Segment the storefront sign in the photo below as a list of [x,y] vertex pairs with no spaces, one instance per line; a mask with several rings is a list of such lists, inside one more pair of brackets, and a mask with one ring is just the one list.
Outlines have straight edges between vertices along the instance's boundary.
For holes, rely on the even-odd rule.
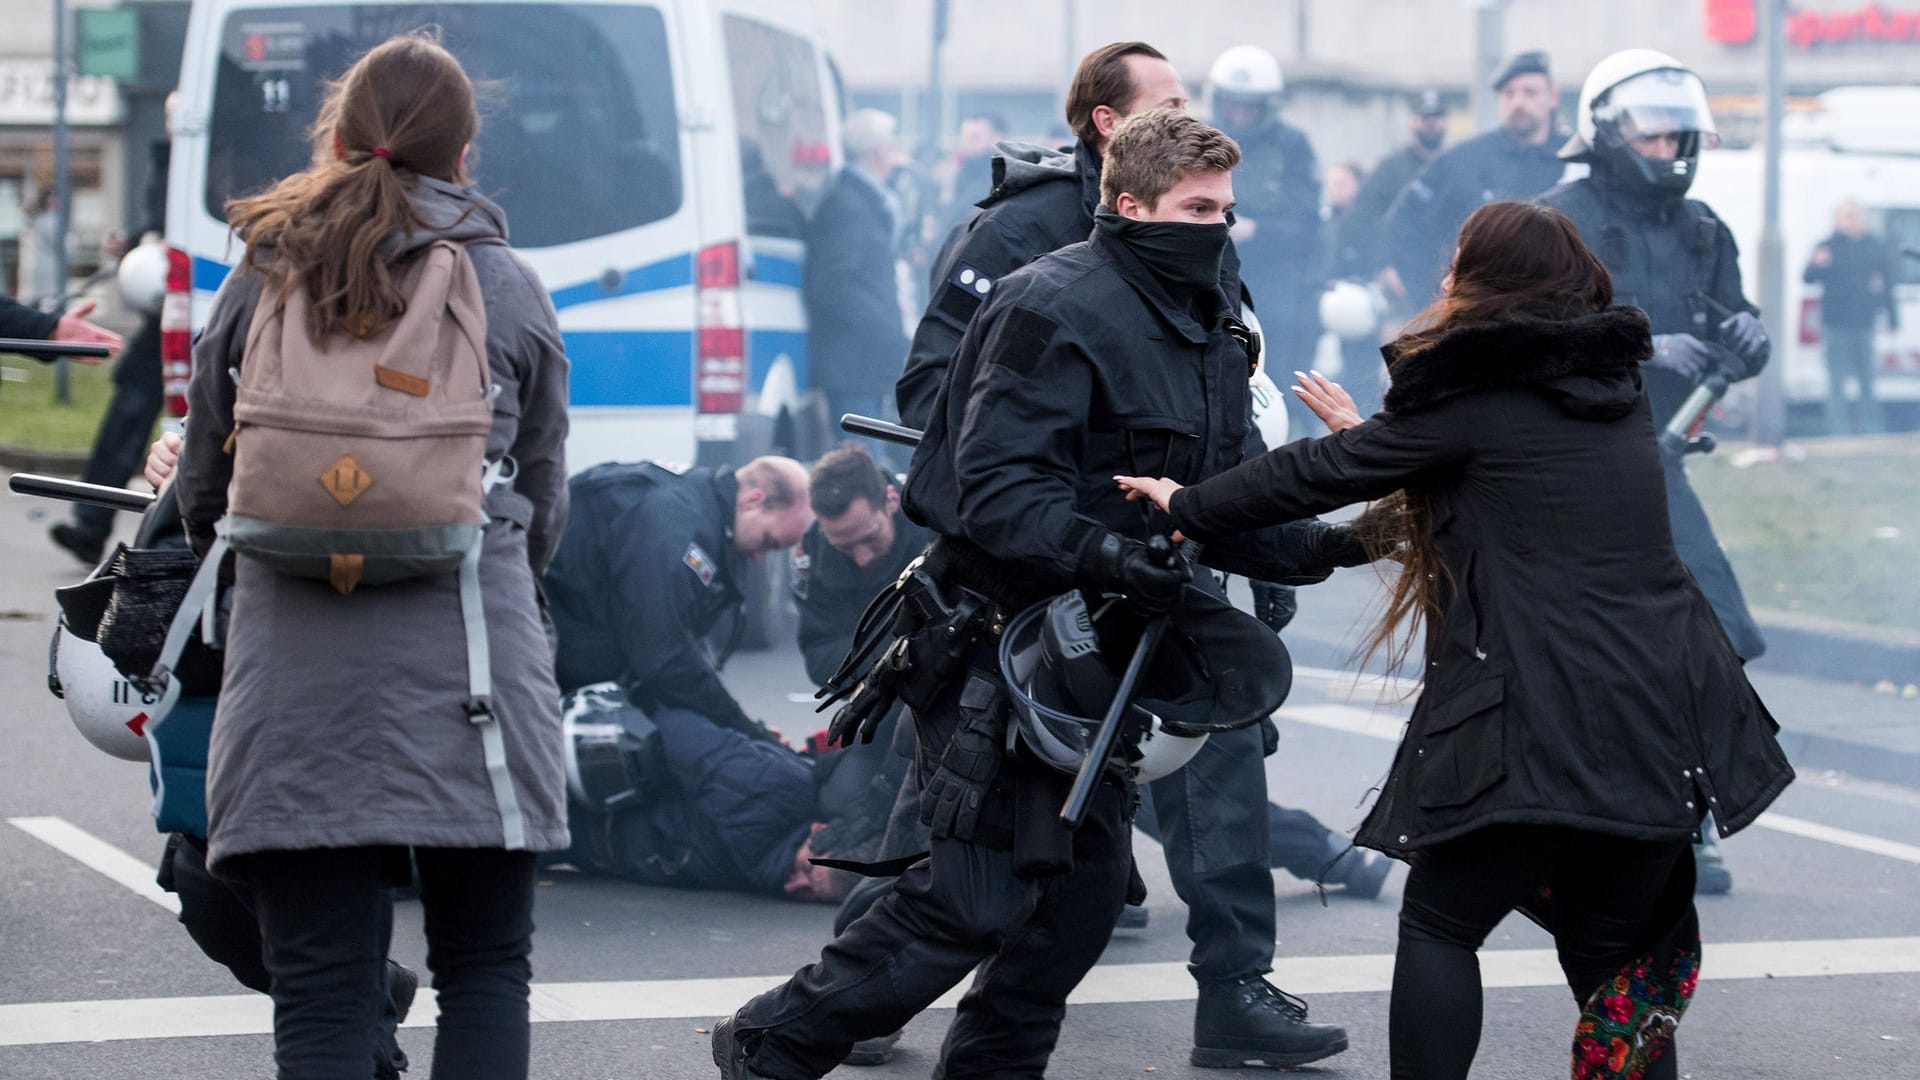
[[[1869,42],[1888,43],[1920,43],[1920,6],[1896,9],[1877,3],[1854,4],[1839,3],[1813,8],[1790,5],[1786,16],[1786,36],[1789,43],[1804,50],[1823,45]],[[1751,45],[1759,42],[1759,0],[1704,0],[1705,31],[1710,40],[1726,45]]]
[[[0,125],[47,126],[53,123],[53,68],[50,61],[0,60]],[[95,76],[75,76],[68,79],[66,113],[69,124],[84,126],[108,126],[120,123],[123,109],[116,85],[111,79]]]

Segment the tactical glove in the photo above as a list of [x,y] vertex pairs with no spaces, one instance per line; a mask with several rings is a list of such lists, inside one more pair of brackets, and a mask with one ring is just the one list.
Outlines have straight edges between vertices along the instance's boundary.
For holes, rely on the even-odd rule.
[[1078,583],[1101,592],[1123,594],[1130,606],[1149,617],[1167,614],[1178,606],[1186,585],[1191,581],[1191,569],[1185,560],[1169,550],[1163,558],[1157,556],[1144,544],[1106,532],[1084,558],[1077,574]]
[[1670,371],[1693,383],[1698,383],[1714,372],[1737,368],[1741,362],[1726,348],[1688,334],[1666,334],[1653,337],[1654,353],[1648,361],[1648,365]]
[[939,767],[927,783],[920,797],[921,821],[930,826],[934,838],[971,839],[990,784],[998,772],[1004,752],[1004,729],[1003,694],[994,681],[979,675],[971,675],[961,694],[962,722],[943,753]]
[[1770,340],[1760,319],[1753,312],[1741,311],[1722,321],[1718,328],[1718,339],[1737,359],[1737,364],[1725,366],[1729,378],[1735,381],[1757,375],[1764,369],[1770,357]]
[[1250,581],[1254,604],[1254,613],[1261,622],[1276,633],[1281,632],[1292,620],[1297,612],[1296,590],[1290,586],[1260,581]]
[[837,711],[828,727],[827,740],[829,746],[850,747],[857,735],[860,742],[871,742],[877,727],[889,712],[898,696],[898,679],[905,669],[905,660],[908,638],[898,638],[872,665],[843,706]]

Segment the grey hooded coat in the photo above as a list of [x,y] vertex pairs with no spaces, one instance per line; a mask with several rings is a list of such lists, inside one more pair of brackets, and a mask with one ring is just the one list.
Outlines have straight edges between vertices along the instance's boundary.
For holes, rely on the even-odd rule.
[[[466,648],[456,575],[425,578],[336,594],[326,582],[288,577],[237,557],[222,690],[212,737],[207,785],[211,866],[250,852],[378,845],[502,847],[503,820],[484,765],[481,735],[465,714]],[[501,242],[468,246],[485,299],[488,358],[498,395],[487,455],[511,454],[519,466],[513,485],[490,493],[480,573],[492,666],[493,697],[528,849],[557,850],[568,846],[559,704],[549,627],[535,586],[566,524],[567,363],[551,302],[532,272]],[[235,390],[229,370],[243,368],[245,337],[263,280],[243,264],[223,284],[195,350],[187,432],[176,482],[183,517],[198,550],[204,551],[225,508],[232,461],[221,447],[231,427]],[[440,238],[467,241],[506,238],[505,215],[472,189],[409,175],[416,213],[430,228],[395,238],[388,252],[397,259]]]

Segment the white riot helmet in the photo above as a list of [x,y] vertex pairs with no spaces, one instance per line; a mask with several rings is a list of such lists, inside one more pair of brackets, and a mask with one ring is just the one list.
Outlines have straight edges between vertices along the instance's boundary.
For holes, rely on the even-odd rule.
[[137,245],[120,259],[116,274],[116,283],[123,302],[130,308],[148,315],[159,315],[165,296],[169,267],[168,250],[164,242],[154,241]]
[[96,642],[87,641],[68,629],[63,618],[53,640],[49,689],[64,700],[69,716],[83,737],[101,751],[124,760],[146,762],[150,759],[146,730],[164,720],[180,697],[181,680],[168,678],[164,691],[158,694],[143,691],[121,674]]
[[1266,357],[1265,340],[1257,314],[1250,307],[1243,310],[1242,317],[1254,334],[1255,341],[1254,372],[1250,379],[1253,419],[1268,449],[1277,448],[1288,441],[1289,420],[1284,393],[1265,372],[1264,365]]
[[1344,340],[1360,340],[1370,338],[1376,333],[1386,306],[1384,298],[1377,289],[1355,281],[1335,281],[1320,296],[1318,308],[1320,320],[1324,328]]
[[[1718,137],[1702,80],[1676,58],[1652,49],[1628,49],[1603,59],[1589,74],[1580,91],[1575,135],[1558,153],[1562,159],[1592,163],[1596,174],[1643,188],[1649,193],[1683,196],[1693,181],[1701,148],[1717,144]],[[1677,154],[1670,160],[1647,158],[1632,150],[1629,138],[1672,134],[1681,137]]]
[[1226,50],[1215,60],[1208,74],[1209,113],[1217,123],[1221,119],[1219,110],[1223,103],[1232,102],[1259,107],[1268,115],[1272,114],[1285,85],[1281,67],[1276,57],[1265,49],[1251,45],[1241,45]]
[[1206,743],[1208,735],[1180,736],[1165,731],[1159,717],[1149,713],[1150,722],[1147,730],[1140,736],[1137,746],[1141,758],[1135,763],[1138,782],[1150,783],[1173,773],[1188,764]]

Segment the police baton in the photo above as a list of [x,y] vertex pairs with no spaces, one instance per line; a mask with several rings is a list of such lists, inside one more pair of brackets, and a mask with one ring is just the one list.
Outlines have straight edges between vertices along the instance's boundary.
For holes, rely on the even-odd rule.
[[155,500],[155,495],[118,488],[35,474],[20,473],[9,477],[8,486],[15,493],[51,498],[97,506],[113,510],[145,512]]
[[[1169,616],[1161,615],[1151,620],[1144,629],[1079,770],[1076,775],[1060,814],[1060,820],[1069,829],[1077,829],[1085,818],[1093,793],[1116,743],[1141,674],[1157,649],[1169,622]],[[1149,541],[1149,554],[1161,566],[1170,566],[1177,555],[1166,537],[1156,536]]]
[[112,352],[107,346],[96,344],[73,343],[34,339],[0,338],[0,353],[22,354],[38,358],[76,357],[103,358],[110,356]]
[[842,414],[839,422],[842,429],[849,433],[909,447],[918,447],[923,435],[923,431],[887,421],[854,413]]

